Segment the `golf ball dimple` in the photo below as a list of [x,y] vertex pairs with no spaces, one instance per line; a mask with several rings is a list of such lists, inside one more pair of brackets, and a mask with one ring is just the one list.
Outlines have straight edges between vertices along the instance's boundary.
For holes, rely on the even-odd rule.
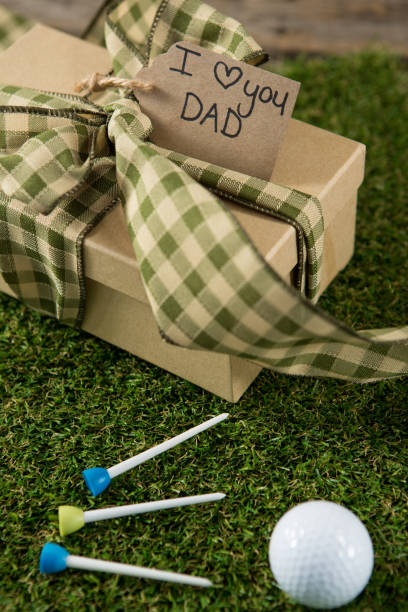
[[283,515],[276,525],[271,536],[269,548],[269,561],[274,576],[281,589],[299,603],[317,609],[333,609],[349,603],[362,591],[369,581],[373,569],[374,557],[372,543],[367,530],[358,517],[346,508],[332,502],[322,501],[310,501],[296,506]]

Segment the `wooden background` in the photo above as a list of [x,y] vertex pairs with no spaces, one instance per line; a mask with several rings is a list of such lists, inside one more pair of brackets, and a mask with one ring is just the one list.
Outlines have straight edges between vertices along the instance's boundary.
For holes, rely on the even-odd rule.
[[[383,45],[408,57],[408,0],[208,0],[215,8],[240,20],[263,47],[273,55],[292,54],[300,52],[323,54],[330,53],[341,53],[351,50],[357,50],[372,44]],[[81,35],[104,0],[0,0],[0,2],[15,11],[71,33]]]

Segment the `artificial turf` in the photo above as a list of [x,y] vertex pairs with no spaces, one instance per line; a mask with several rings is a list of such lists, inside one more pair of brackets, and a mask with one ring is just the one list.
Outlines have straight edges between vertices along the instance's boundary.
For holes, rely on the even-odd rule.
[[[1,457],[0,516],[0,609],[29,611],[212,610],[301,610],[275,586],[268,564],[268,538],[278,518],[293,505],[306,500],[320,498],[345,504],[365,522],[375,546],[375,567],[371,581],[362,595],[346,609],[368,611],[408,610],[407,378],[360,386],[341,381],[287,377],[265,370],[235,406],[97,339],[32,312],[10,297],[0,296]],[[408,72],[399,59],[378,51],[345,57],[324,59],[297,58],[279,66],[280,72],[303,82],[294,116],[368,144],[366,179],[360,191],[355,258],[330,286],[319,304],[358,330],[407,324],[407,284]],[[214,580],[215,588],[205,590],[72,570],[50,577],[39,575],[38,562],[41,546],[47,541],[60,542],[56,521],[58,504],[73,504],[85,509],[215,491],[227,492],[224,502],[90,525],[63,541],[72,553],[207,576]],[[223,411],[232,412],[228,421],[115,480],[109,489],[96,500],[88,495],[80,474],[83,468],[98,465],[108,467]]]

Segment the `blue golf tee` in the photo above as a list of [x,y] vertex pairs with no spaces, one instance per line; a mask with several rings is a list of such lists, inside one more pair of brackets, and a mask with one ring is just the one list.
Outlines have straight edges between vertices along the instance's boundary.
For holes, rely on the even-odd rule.
[[88,488],[93,496],[97,496],[102,492],[110,485],[111,479],[108,472],[105,468],[96,467],[87,469],[82,472],[83,477]]
[[48,542],[43,546],[40,557],[40,562],[39,564],[41,573],[48,574],[57,573],[66,569],[67,565],[66,560],[69,555],[69,552],[61,546],[54,543]]

